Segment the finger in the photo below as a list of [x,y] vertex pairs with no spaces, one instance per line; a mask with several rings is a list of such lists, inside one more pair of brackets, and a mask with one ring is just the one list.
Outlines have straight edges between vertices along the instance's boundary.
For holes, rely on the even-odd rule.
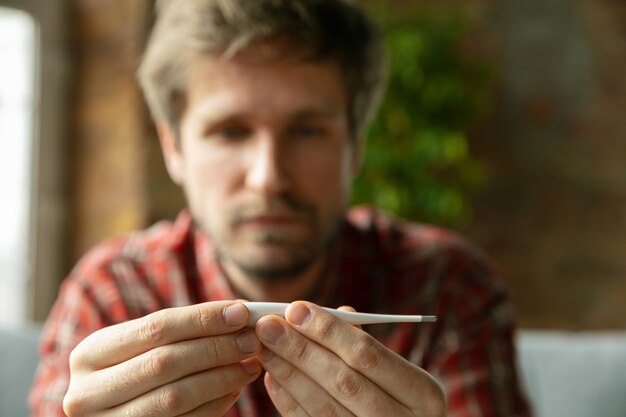
[[[120,364],[97,372],[92,384],[96,388],[92,394],[94,407],[109,408],[130,400],[158,387],[186,376],[213,368],[238,362],[256,355],[261,349],[261,344],[254,332],[250,330],[245,330],[239,333],[192,340],[158,347]],[[89,392],[89,388],[82,385],[81,390]],[[106,388],[106,395],[100,392]]]
[[267,349],[264,349],[259,356],[262,365],[266,370],[266,385],[269,377],[274,383],[277,401],[283,401],[283,408],[292,408],[297,405],[297,408],[305,411],[309,416],[333,416],[337,417],[353,415],[348,411],[333,398],[318,384],[294,366]]
[[356,329],[346,322],[338,319],[323,309],[311,303],[301,302],[291,303],[286,312],[286,319],[293,328],[318,344],[337,354],[347,365],[378,385],[385,392],[410,409],[418,409],[437,408],[445,404],[442,390],[434,379],[426,372],[385,347],[371,336],[363,331]]
[[[353,312],[357,312],[356,311],[353,307],[349,306],[341,306],[337,308],[339,309],[338,310]],[[357,324],[354,324],[353,327],[355,327],[359,329],[362,329],[362,326]]]
[[311,417],[290,394],[268,373],[266,373],[264,379],[264,383],[267,391],[275,407],[282,417]]
[[87,337],[72,353],[70,359],[70,366],[74,369],[102,369],[122,362],[159,346],[202,337],[231,333],[243,328],[247,323],[249,314],[247,308],[243,304],[230,301],[205,303],[189,306],[161,310],[141,318],[102,329]]
[[240,364],[230,365],[195,374],[166,385],[157,388],[135,399],[106,411],[102,416],[109,417],[122,415],[129,417],[152,415],[165,416],[177,416],[191,412],[208,403],[231,393],[239,391],[243,386],[252,382],[260,375],[261,367],[257,359],[252,359]]
[[236,391],[236,392],[228,394],[218,399],[209,402],[185,414],[179,417],[196,417],[219,416],[223,416],[234,404],[240,396],[240,391]]
[[[318,384],[349,411],[358,416],[378,416],[382,415],[405,416],[409,415],[407,408],[398,403],[390,397],[371,381],[347,365],[342,359],[332,352],[307,338],[291,327],[284,319],[277,316],[265,316],[257,322],[256,331],[263,344],[270,350],[296,367]],[[352,331],[360,331],[355,329],[346,323]]]

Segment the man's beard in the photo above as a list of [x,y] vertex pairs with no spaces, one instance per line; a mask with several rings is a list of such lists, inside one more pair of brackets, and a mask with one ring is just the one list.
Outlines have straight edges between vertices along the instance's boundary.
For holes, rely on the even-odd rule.
[[[327,235],[316,245],[293,249],[292,255],[288,262],[284,262],[280,264],[274,264],[267,262],[255,262],[249,259],[241,259],[241,257],[232,256],[216,247],[216,251],[219,259],[229,261],[242,271],[249,277],[259,282],[269,284],[289,281],[302,274],[327,252],[332,245],[337,240],[339,221],[336,221],[334,226]],[[258,242],[263,244],[286,245],[290,242],[285,242],[280,233],[265,232],[258,236]]]
[[291,280],[303,273],[327,252],[337,239],[342,217],[339,213],[327,224],[321,224],[314,207],[305,203],[295,201],[286,195],[270,201],[257,202],[242,209],[236,210],[229,215],[227,224],[231,227],[241,221],[257,215],[283,213],[290,213],[307,219],[313,231],[311,238],[305,242],[293,242],[287,233],[269,230],[257,231],[253,238],[255,243],[262,245],[275,246],[289,252],[288,258],[280,262],[273,262],[266,259],[262,260],[254,259],[243,254],[237,253],[211,234],[210,230],[204,229],[211,239],[217,257],[222,265],[228,263],[233,265],[252,279],[267,284],[279,283]]

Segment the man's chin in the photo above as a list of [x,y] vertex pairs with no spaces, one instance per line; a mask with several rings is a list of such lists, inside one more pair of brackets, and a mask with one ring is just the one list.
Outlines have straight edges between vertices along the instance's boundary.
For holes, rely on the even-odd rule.
[[302,274],[314,263],[314,259],[302,259],[284,263],[274,262],[255,262],[247,260],[246,262],[238,262],[232,259],[232,263],[245,274],[253,280],[270,283],[277,282],[284,282],[294,280]]
[[247,250],[238,252],[236,256],[228,253],[220,253],[220,258],[225,261],[234,266],[250,278],[260,281],[273,282],[280,282],[289,281],[296,278],[306,271],[321,255],[320,251],[304,250],[306,249],[297,250],[295,245],[290,247],[281,245],[272,245],[265,244],[261,245],[255,245]]
[[324,239],[313,238],[308,230],[286,230],[270,229],[258,229],[251,233],[249,229],[239,234],[226,245],[216,245],[216,251],[222,261],[234,267],[251,279],[266,283],[291,281],[298,278],[323,257],[336,238],[336,228]]

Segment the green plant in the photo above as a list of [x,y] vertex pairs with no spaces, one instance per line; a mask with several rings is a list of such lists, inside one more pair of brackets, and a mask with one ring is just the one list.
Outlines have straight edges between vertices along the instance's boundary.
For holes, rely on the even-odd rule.
[[[370,203],[408,219],[452,226],[464,226],[471,217],[470,196],[486,181],[483,166],[469,154],[467,130],[486,107],[488,72],[485,67],[462,58],[458,52],[458,44],[464,33],[463,19],[458,16],[435,17],[419,12],[384,15],[383,27],[387,38],[391,65],[388,89],[379,114],[368,134],[364,163],[353,189],[353,204]],[[375,15],[382,16],[378,10]]]

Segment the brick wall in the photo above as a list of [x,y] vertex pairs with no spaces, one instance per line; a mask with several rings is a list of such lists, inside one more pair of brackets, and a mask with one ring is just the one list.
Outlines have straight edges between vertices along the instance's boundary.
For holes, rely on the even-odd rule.
[[70,180],[73,197],[70,224],[73,237],[70,256],[73,262],[89,247],[106,236],[111,236],[144,226],[146,222],[147,201],[146,188],[147,179],[145,174],[146,156],[145,144],[148,139],[146,117],[142,99],[135,82],[134,71],[143,44],[148,15],[148,0],[74,0],[69,11],[74,55],[74,72],[72,85],[71,146]]
[[494,59],[499,75],[493,115],[473,135],[472,146],[490,168],[492,182],[476,204],[475,222],[469,231],[499,262],[507,280],[523,326],[598,329],[626,327],[626,116],[626,3],[612,0],[526,0],[485,3],[479,16],[482,29],[496,39]]

